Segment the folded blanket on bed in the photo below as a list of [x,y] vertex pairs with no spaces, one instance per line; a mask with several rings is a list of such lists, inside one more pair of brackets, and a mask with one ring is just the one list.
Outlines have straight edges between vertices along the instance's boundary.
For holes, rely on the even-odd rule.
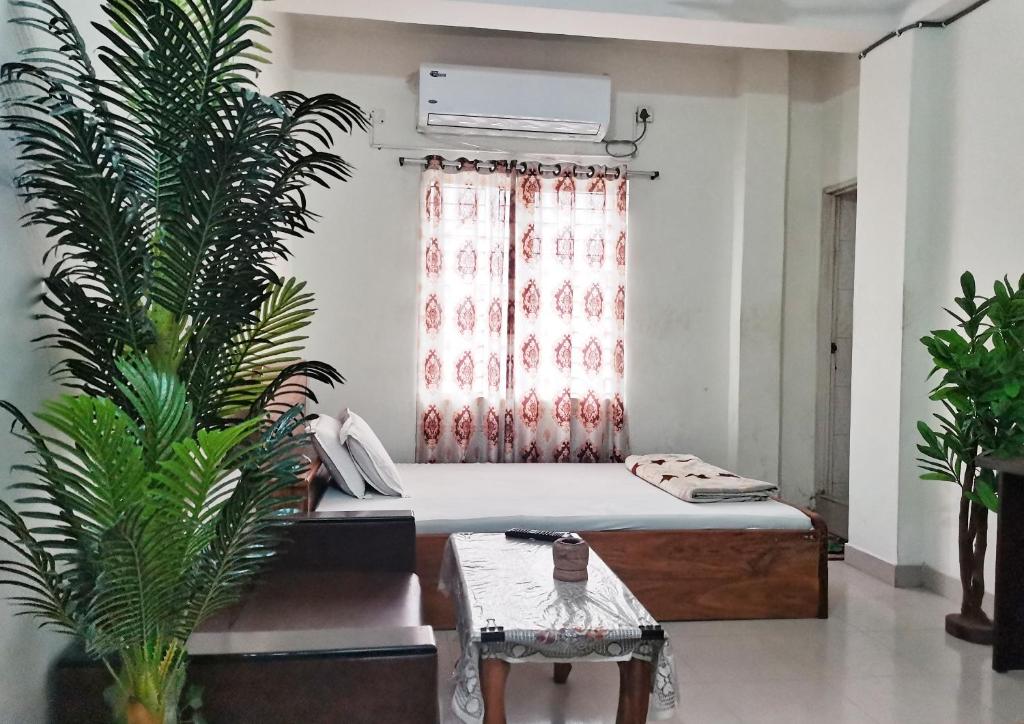
[[655,454],[651,455],[635,455],[627,457],[625,464],[631,472],[646,481],[682,500],[695,503],[712,502],[746,502],[767,500],[778,493],[778,487],[771,483],[744,478],[705,462],[693,455],[683,454]]

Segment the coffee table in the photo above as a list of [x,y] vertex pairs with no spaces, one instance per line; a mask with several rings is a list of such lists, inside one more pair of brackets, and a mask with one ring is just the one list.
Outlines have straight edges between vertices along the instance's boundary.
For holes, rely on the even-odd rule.
[[503,534],[456,533],[449,538],[442,564],[440,586],[455,602],[461,653],[455,672],[452,710],[465,724],[505,724],[504,691],[511,664],[526,662],[554,663],[554,682],[565,684],[573,662],[591,660],[619,663],[620,689],[616,724],[642,724],[650,713],[657,718],[670,715],[676,704],[677,689],[673,658],[666,633],[608,566],[591,550],[587,581],[576,583],[553,580],[551,543],[506,538]]

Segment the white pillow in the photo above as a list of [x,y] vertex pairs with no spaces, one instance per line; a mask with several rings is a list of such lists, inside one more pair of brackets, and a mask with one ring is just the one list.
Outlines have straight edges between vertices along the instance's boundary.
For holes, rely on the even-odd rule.
[[341,424],[337,419],[322,415],[309,424],[315,447],[321,459],[329,471],[333,480],[343,492],[357,498],[364,498],[366,494],[366,480],[351,456],[350,452],[342,442],[340,434]]
[[347,418],[341,427],[340,438],[346,445],[357,465],[365,477],[368,484],[382,494],[389,496],[405,497],[397,469],[381,442],[366,422],[354,412],[347,411]]

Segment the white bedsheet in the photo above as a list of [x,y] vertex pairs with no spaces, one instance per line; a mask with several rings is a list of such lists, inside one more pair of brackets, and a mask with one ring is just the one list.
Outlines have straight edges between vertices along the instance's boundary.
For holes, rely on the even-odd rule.
[[678,499],[631,474],[622,464],[402,464],[397,466],[408,497],[400,498],[371,494],[362,500],[354,498],[331,486],[318,507],[319,511],[414,510],[418,533],[502,532],[511,527],[574,531],[627,530],[770,529],[805,530],[812,528],[810,518],[795,508],[776,501],[691,504]]

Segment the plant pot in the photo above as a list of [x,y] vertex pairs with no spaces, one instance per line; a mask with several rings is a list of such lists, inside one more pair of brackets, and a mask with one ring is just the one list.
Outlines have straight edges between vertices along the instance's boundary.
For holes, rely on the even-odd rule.
[[945,617],[945,629],[948,634],[956,638],[976,644],[992,646],[994,638],[994,627],[991,621],[965,616],[960,613],[951,613]]
[[122,654],[121,667],[113,687],[108,691],[107,696],[118,724],[178,724],[181,699],[186,679],[186,656],[183,642],[173,641],[167,644],[161,642],[126,650]]
[[164,717],[149,711],[144,705],[137,701],[133,701],[127,705],[125,713],[125,720],[126,724],[169,724]]

